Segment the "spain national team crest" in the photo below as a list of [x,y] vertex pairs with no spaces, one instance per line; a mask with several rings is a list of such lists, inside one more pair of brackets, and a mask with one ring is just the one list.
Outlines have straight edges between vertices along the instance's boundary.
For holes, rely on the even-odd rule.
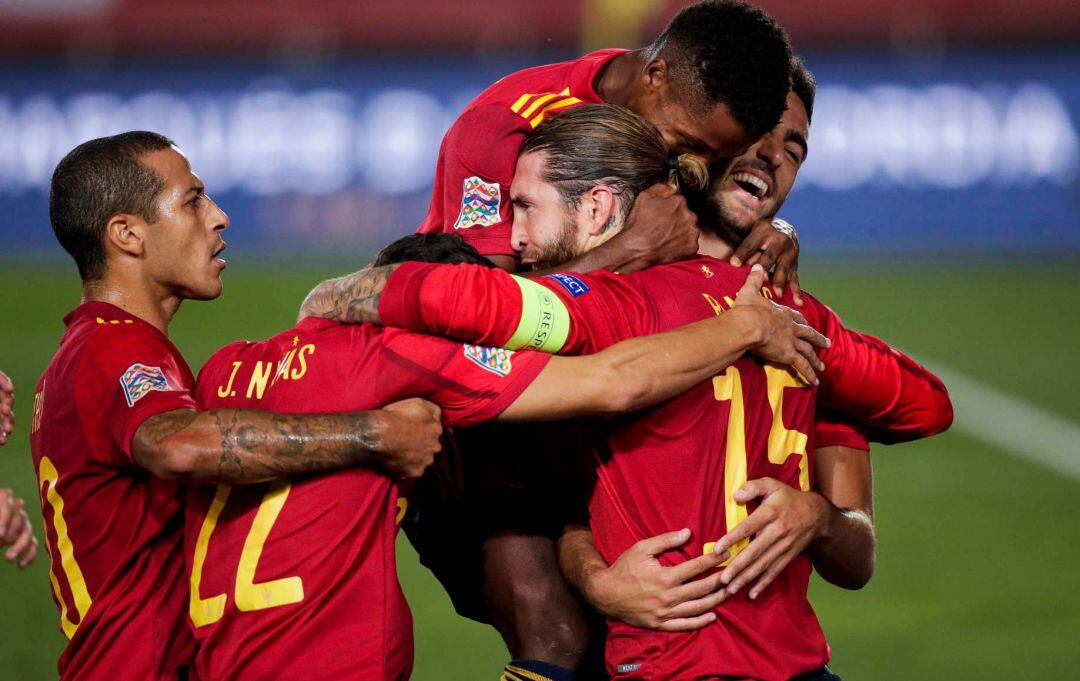
[[507,376],[511,371],[512,367],[511,363],[512,351],[501,348],[464,344],[464,355],[482,368],[503,377]]
[[122,386],[128,406],[132,407],[140,399],[152,391],[168,391],[172,390],[168,383],[163,371],[159,368],[136,363],[127,369],[119,379]]
[[477,176],[473,176],[464,180],[462,201],[460,213],[454,225],[455,229],[490,226],[498,223],[500,219],[501,190],[498,183],[489,183]]

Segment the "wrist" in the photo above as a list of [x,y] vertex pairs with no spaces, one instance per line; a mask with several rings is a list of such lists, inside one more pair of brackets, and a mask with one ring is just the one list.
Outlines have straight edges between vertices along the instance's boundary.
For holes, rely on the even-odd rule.
[[811,542],[827,542],[835,535],[835,522],[839,514],[838,509],[827,499],[818,492],[808,491],[803,494],[809,494],[818,512],[818,521],[815,525],[815,531]]
[[738,336],[742,342],[744,350],[748,351],[758,347],[765,343],[767,339],[765,329],[768,317],[760,308],[750,305],[736,305],[729,309],[723,316],[735,318],[734,322]]
[[581,590],[587,602],[602,615],[612,617],[610,605],[610,586],[611,568],[595,564],[583,567],[581,579]]

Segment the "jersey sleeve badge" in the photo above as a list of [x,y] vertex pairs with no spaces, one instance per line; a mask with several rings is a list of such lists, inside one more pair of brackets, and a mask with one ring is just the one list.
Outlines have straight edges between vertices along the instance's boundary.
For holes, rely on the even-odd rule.
[[501,189],[498,183],[490,183],[477,176],[473,176],[464,180],[461,208],[459,215],[454,224],[455,230],[496,225],[500,220]]
[[161,391],[166,392],[172,390],[163,371],[158,367],[147,366],[136,362],[121,375],[120,380],[128,406],[132,407],[141,399],[152,391]]
[[464,349],[465,356],[483,369],[502,377],[508,376],[512,369],[511,358],[514,353],[507,349],[465,344]]

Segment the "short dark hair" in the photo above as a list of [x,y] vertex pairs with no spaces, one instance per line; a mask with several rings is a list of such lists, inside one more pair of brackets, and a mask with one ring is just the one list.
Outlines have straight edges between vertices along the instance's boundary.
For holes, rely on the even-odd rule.
[[494,268],[493,263],[482,255],[471,245],[454,233],[418,234],[409,235],[398,239],[380,251],[373,264],[378,267],[411,261],[447,264],[475,264]]
[[739,0],[705,0],[686,7],[678,13],[665,30],[645,51],[649,59],[664,57],[669,65],[670,79],[677,94],[700,112],[706,112],[722,104],[727,106],[735,120],[754,138],[762,136],[778,123],[784,110],[790,86],[791,47],[785,31],[773,18],[760,8]]
[[60,244],[74,258],[83,281],[98,280],[104,273],[105,258],[104,231],[110,218],[121,213],[138,215],[148,222],[156,221],[155,200],[164,186],[164,180],[141,162],[141,157],[149,153],[174,146],[171,140],[154,132],[134,131],[91,140],[76,147],[61,160],[52,174],[49,208],[52,227]]
[[802,102],[807,112],[808,125],[812,118],[816,88],[816,79],[800,57],[793,55],[791,70],[792,92],[798,96]]

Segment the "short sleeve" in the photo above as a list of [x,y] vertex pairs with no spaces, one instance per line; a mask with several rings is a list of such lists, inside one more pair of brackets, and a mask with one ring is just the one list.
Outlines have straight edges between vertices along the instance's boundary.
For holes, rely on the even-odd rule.
[[476,248],[483,255],[516,255],[511,243],[512,211],[509,191],[514,175],[518,153],[525,136],[518,128],[519,119],[505,106],[490,105],[469,110],[462,114],[447,133],[442,150],[440,182],[441,182],[443,231],[456,233]]
[[109,327],[98,329],[88,343],[80,359],[76,397],[83,420],[94,419],[105,431],[108,452],[100,453],[107,463],[122,465],[136,465],[131,455],[131,445],[135,432],[145,420],[154,415],[179,409],[198,409],[193,396],[190,370],[172,345],[150,329],[137,326],[133,328]]
[[840,446],[868,452],[870,451],[868,435],[865,429],[855,424],[845,421],[841,415],[828,412],[819,411],[815,416],[815,423],[814,448]]
[[516,352],[500,348],[458,343],[437,337],[398,332],[386,339],[382,354],[382,393],[408,397],[422,397],[440,406],[446,425],[457,427],[467,426],[495,418],[519,397],[546,365],[551,355],[530,351]]

